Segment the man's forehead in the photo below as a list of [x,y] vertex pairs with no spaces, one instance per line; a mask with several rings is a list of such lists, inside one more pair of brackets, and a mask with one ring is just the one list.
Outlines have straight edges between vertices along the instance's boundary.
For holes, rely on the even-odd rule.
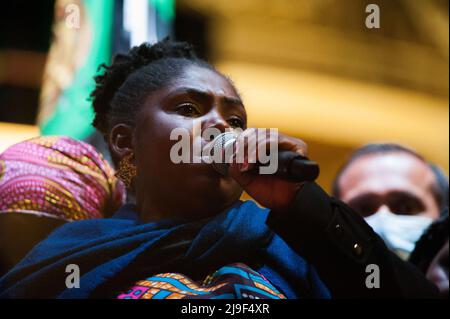
[[343,191],[358,187],[372,188],[379,191],[391,188],[395,189],[410,188],[427,188],[434,180],[434,176],[429,166],[419,159],[410,154],[398,152],[387,153],[363,155],[352,162],[344,171],[339,181],[341,190]]

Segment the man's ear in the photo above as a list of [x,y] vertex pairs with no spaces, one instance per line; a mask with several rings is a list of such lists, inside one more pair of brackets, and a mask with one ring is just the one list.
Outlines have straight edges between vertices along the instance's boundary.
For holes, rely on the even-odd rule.
[[110,149],[113,157],[118,162],[125,156],[134,153],[133,138],[134,129],[129,125],[121,123],[114,126],[111,130],[109,136],[109,141]]

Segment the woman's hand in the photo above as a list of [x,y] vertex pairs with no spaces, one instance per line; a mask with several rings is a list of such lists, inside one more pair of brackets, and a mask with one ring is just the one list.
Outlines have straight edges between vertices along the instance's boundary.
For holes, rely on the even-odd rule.
[[[272,174],[258,174],[257,169],[259,168],[253,163],[248,163],[248,157],[258,159],[258,149],[265,149],[270,150],[270,143],[278,143],[278,150],[285,150],[297,152],[303,156],[307,156],[307,145],[301,140],[279,133],[275,136],[267,133],[259,134],[257,129],[251,128],[246,130],[238,136],[236,143],[236,149],[235,158],[240,156],[239,152],[243,152],[244,163],[232,163],[229,168],[229,173],[243,188],[250,196],[263,206],[276,211],[281,211],[289,207],[293,201],[297,192],[301,187],[303,183],[299,182],[290,182],[282,179]],[[256,142],[256,148],[249,150],[248,145]]]

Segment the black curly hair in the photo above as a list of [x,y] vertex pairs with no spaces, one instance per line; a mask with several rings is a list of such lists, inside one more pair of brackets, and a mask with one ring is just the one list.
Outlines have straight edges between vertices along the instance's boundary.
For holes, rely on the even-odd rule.
[[115,55],[111,65],[100,64],[99,70],[104,69],[103,73],[95,77],[96,86],[90,96],[92,100],[95,114],[93,125],[106,137],[112,127],[118,123],[134,124],[137,112],[143,101],[148,94],[169,84],[171,80],[180,75],[187,66],[195,65],[219,72],[210,64],[198,58],[191,44],[184,42],[176,42],[167,38],[152,45],[147,42],[132,48],[128,53]]

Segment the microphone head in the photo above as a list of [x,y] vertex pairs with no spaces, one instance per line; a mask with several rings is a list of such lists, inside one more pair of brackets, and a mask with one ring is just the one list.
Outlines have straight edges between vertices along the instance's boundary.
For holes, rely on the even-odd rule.
[[233,148],[236,140],[236,134],[231,132],[225,132],[220,134],[212,141],[211,146],[211,153],[213,161],[212,162],[213,168],[218,172],[224,176],[228,174],[228,165],[232,156],[234,152]]

